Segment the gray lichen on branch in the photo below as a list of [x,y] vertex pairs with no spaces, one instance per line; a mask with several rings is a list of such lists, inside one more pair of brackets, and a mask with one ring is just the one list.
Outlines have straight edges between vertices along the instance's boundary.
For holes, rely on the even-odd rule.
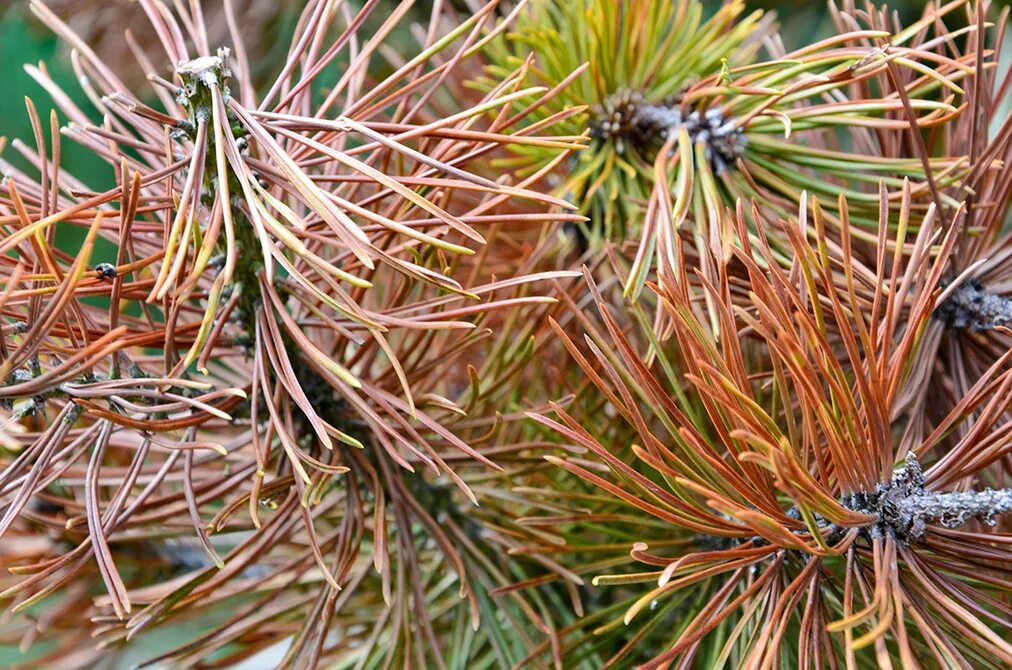
[[976,279],[972,277],[954,289],[946,299],[939,304],[935,311],[935,316],[945,322],[950,327],[958,330],[969,329],[974,332],[981,332],[1012,324],[1012,297],[993,292]]
[[[894,470],[889,484],[880,484],[874,492],[857,492],[844,495],[840,502],[848,509],[876,517],[876,522],[861,528],[861,536],[867,539],[889,535],[907,544],[921,542],[928,534],[928,525],[937,525],[947,528],[958,528],[973,520],[981,521],[990,526],[995,526],[997,516],[1012,512],[1012,489],[937,492],[928,490],[921,466],[914,454],[908,453],[902,466]],[[698,544],[708,550],[722,550],[735,548],[749,542],[756,546],[763,546],[768,541],[758,535],[744,538],[729,538],[701,535],[696,538]],[[830,544],[837,542],[846,534],[848,528],[830,522],[817,513],[813,517],[820,528],[829,529],[825,537]],[[801,519],[800,511],[795,507],[785,513],[792,519]]]
[[748,140],[741,126],[733,119],[727,119],[719,108],[687,111],[682,109],[676,97],[656,104],[648,102],[641,93],[633,91],[620,91],[592,109],[591,135],[594,139],[615,141],[617,152],[622,153],[628,144],[645,149],[664,143],[671,133],[685,129],[692,144],[704,143],[707,158],[718,175],[732,168],[747,146]]
[[996,516],[1012,512],[1012,489],[970,491],[936,492],[927,490],[924,476],[919,462],[912,453],[908,453],[903,465],[895,470],[889,483],[880,485],[874,493],[856,493],[845,496],[843,503],[852,510],[877,515],[878,521],[869,529],[872,534],[890,533],[897,538],[908,543],[916,542],[926,537],[928,525],[934,524],[949,528],[957,528],[972,520],[979,520],[994,526]]
[[181,62],[175,68],[184,85],[177,91],[177,100],[188,112],[190,124],[200,120],[207,121],[211,114],[211,88],[219,88],[227,99],[229,92],[225,82],[232,75],[227,66],[229,52],[228,48],[220,48],[217,56],[205,56]]

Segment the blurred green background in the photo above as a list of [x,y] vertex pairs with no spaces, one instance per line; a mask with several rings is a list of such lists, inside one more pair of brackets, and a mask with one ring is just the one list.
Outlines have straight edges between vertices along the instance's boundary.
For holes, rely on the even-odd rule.
[[[26,109],[25,96],[31,97],[37,106],[41,117],[46,120],[52,105],[48,95],[24,72],[24,65],[44,62],[57,82],[61,84],[79,100],[83,97],[76,89],[67,50],[62,48],[55,37],[28,14],[28,0],[0,1],[0,85],[4,89],[0,93],[0,136],[7,137],[8,143],[2,154],[6,160],[20,166],[26,165],[9,145],[11,140],[18,138],[33,147],[34,141]],[[101,174],[101,161],[72,142],[65,142],[64,163],[75,166],[75,174]]]

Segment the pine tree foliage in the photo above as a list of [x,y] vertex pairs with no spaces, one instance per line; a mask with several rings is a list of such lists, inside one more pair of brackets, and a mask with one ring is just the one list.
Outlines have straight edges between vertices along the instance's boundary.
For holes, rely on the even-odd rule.
[[[0,158],[0,651],[17,655],[14,667],[231,667],[242,661],[286,668],[998,668],[1012,666],[1012,237],[1012,72],[1004,49],[1010,13],[982,0],[930,2],[913,22],[871,2],[830,2],[831,35],[781,39],[776,18],[737,0],[543,0],[379,1],[142,0],[121,4],[26,0],[22,7],[63,42],[77,86],[64,88],[45,63],[24,65],[39,88],[25,103],[33,133],[10,141]],[[105,166],[96,174],[68,161],[67,142],[84,147]],[[122,38],[101,11],[122,18]]]

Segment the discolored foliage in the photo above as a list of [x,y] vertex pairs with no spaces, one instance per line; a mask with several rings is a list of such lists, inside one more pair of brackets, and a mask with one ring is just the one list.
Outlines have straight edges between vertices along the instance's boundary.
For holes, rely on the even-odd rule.
[[[123,21],[111,27],[90,4],[34,0],[24,5],[64,43],[80,90],[67,92],[42,63],[25,68],[46,94],[26,101],[32,136],[12,140],[0,168],[0,530],[0,653],[17,646],[20,667],[138,667],[433,668],[993,668],[1012,666],[1012,487],[1012,298],[1009,294],[1010,72],[1004,51],[1009,14],[974,0],[929,3],[906,25],[888,8],[846,0],[828,6],[834,34],[785,49],[773,17],[731,0],[709,9],[700,0],[463,0],[459,2],[148,0],[98,7]],[[65,156],[72,141],[102,161],[103,173],[83,172]]]
[[[983,474],[1008,454],[1009,355],[1003,355],[920,440],[905,440],[896,409],[940,294],[939,278],[962,228],[965,209],[944,225],[939,255],[902,269],[903,257],[885,257],[876,270],[881,288],[868,311],[860,294],[864,280],[848,272],[851,248],[845,243],[839,257],[828,251],[821,231],[810,247],[804,233],[812,224],[803,208],[798,218],[775,223],[793,244],[794,262],[781,270],[767,247],[760,253],[736,247],[735,259],[747,269],[750,292],[746,305],[733,302],[726,263],[690,283],[687,273],[653,286],[671,328],[672,342],[659,347],[657,335],[639,336],[634,320],[599,301],[600,325],[590,324],[585,345],[567,344],[583,371],[614,408],[614,415],[593,420],[580,403],[532,416],[587,456],[547,459],[575,476],[581,494],[536,524],[558,538],[553,545],[532,536],[525,549],[563,555],[561,576],[593,574],[595,586],[613,589],[612,604],[570,631],[567,650],[611,640],[609,664],[640,663],[644,669],[698,663],[705,667],[749,667],[785,663],[793,667],[862,667],[876,663],[919,668],[918,657],[937,667],[998,667],[1012,661],[1008,640],[1009,539],[997,520],[1012,509],[1012,490],[988,488]],[[738,209],[738,236],[748,234],[744,213]],[[911,294],[915,309],[905,316],[902,302]],[[704,303],[716,306],[717,322],[710,321]]]
[[[788,53],[763,13],[744,14],[745,2],[724,2],[712,17],[704,21],[704,6],[698,0],[613,2],[593,0],[560,3],[535,0],[508,36],[491,46],[492,72],[500,76],[533,52],[533,72],[547,85],[564,89],[541,113],[542,118],[577,104],[585,113],[568,121],[574,127],[588,126],[592,140],[589,150],[579,155],[564,176],[559,192],[571,197],[591,219],[585,228],[592,245],[603,240],[639,242],[624,291],[637,297],[652,269],[674,272],[673,238],[684,224],[699,232],[698,243],[714,249],[729,242],[732,227],[723,220],[722,209],[739,198],[753,198],[772,216],[788,215],[803,189],[834,204],[837,192],[849,194],[852,222],[873,227],[877,210],[874,184],[884,177],[893,185],[909,177],[921,211],[931,198],[925,169],[935,170],[935,184],[947,186],[965,174],[966,164],[951,154],[930,155],[924,165],[915,154],[889,155],[897,134],[912,126],[925,130],[937,128],[955,116],[966,93],[961,86],[981,54],[971,48],[959,57],[938,54],[962,33],[946,29],[944,21],[969,6],[964,1],[926,9],[922,19],[906,28],[861,12],[837,12],[844,26],[836,35]],[[536,148],[519,148],[518,164],[536,166],[551,158]]]
[[[60,642],[44,659],[88,648],[78,635],[96,635],[103,647],[116,647],[155,626],[235,609],[240,613],[162,659],[183,665],[241,644],[243,655],[295,636],[282,665],[302,668],[326,658],[384,658],[438,663],[466,627],[475,659],[492,654],[491,632],[516,614],[493,610],[478,595],[503,566],[451,521],[475,494],[455,472],[462,459],[498,468],[488,455],[502,420],[469,382],[464,366],[494,353],[491,329],[555,301],[537,293],[562,272],[492,276],[479,249],[494,231],[575,220],[568,204],[531,189],[540,177],[482,176],[482,158],[516,142],[565,153],[581,146],[580,138],[515,128],[516,120],[548,99],[516,111],[510,103],[546,91],[524,86],[522,69],[447,117],[422,122],[420,112],[460,60],[502,29],[490,4],[448,34],[431,33],[415,57],[378,80],[370,66],[411,3],[398,7],[365,42],[355,34],[376,7],[335,13],[324,1],[306,5],[287,56],[265,93],[253,88],[248,53],[231,23],[230,47],[210,44],[199,4],[169,12],[157,2],[140,2],[163,54],[137,53],[155,95],[135,93],[44,4],[32,3],[37,16],[74,47],[82,86],[100,113],[95,121],[56,86],[42,67],[29,69],[71,122],[61,129],[54,111],[47,129],[30,102],[36,146],[14,145],[38,170],[34,176],[11,167],[5,184],[2,396],[16,428],[3,457],[1,535],[27,553],[2,593],[26,619],[20,630],[24,646],[40,635]],[[91,149],[111,165],[118,187],[96,193],[60,164],[60,134]],[[76,587],[54,610],[39,620],[29,612],[72,583]],[[86,230],[84,244],[72,254],[55,243],[62,230]],[[487,366],[489,383],[511,379]],[[331,626],[346,630],[339,640],[327,636]],[[474,633],[482,617],[498,621]]]

